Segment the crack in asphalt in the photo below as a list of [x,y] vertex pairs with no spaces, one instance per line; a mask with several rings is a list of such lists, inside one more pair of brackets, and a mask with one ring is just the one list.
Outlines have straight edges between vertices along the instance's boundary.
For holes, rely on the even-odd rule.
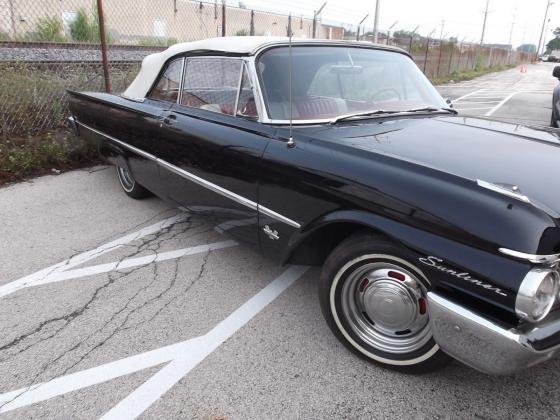
[[[105,344],[119,332],[130,329],[151,321],[173,302],[188,292],[204,275],[211,250],[208,250],[203,257],[199,271],[195,279],[188,284],[184,289],[159,308],[149,319],[124,328],[133,314],[138,312],[153,302],[157,302],[176,286],[179,270],[179,261],[175,259],[173,274],[171,280],[164,290],[131,309],[124,318],[106,337],[82,354],[78,360],[64,369],[62,376],[79,364],[97,349]],[[140,266],[125,272],[112,272],[107,282],[97,288],[89,300],[83,305],[69,314],[51,319],[43,322],[32,331],[21,336],[1,347],[0,351],[14,347],[27,338],[39,332],[47,325],[59,321],[64,321],[63,325],[47,337],[34,342],[17,352],[19,354],[38,344],[57,336],[60,332],[72,324],[74,320],[87,311],[96,300],[100,293],[117,281],[126,277],[147,266]],[[104,323],[101,327],[76,344],[42,366],[26,389],[12,399],[0,405],[0,408],[21,396],[29,390],[34,389],[34,384],[57,362],[80,347],[93,337],[100,333],[131,305],[134,300],[144,291],[150,288],[158,279],[158,271],[157,264],[152,264],[153,270],[153,278],[149,283],[136,291],[133,296],[129,298],[124,306],[112,314],[109,320]],[[142,244],[134,246],[134,252],[120,258],[117,265],[125,259],[133,257],[143,251],[148,250],[155,252],[156,257],[163,242],[171,240],[194,228],[205,226],[204,222],[194,226],[190,215],[185,219],[177,221],[157,232],[139,239]],[[207,228],[180,239],[191,238],[214,230]],[[165,236],[180,224],[186,224],[186,228],[173,232],[169,238]]]
[[[91,298],[86,304],[68,314],[43,321],[37,325],[34,329],[17,337],[11,341],[0,346],[0,352],[2,352],[16,346],[22,341],[42,331],[45,326],[61,321],[66,321],[71,320],[81,315],[88,307],[91,302]],[[119,259],[117,264],[128,258],[135,256],[147,249],[151,242],[156,241],[163,235],[167,233],[177,225],[185,222],[185,220],[181,220],[173,223],[156,233],[139,239],[142,243],[134,247],[135,251],[133,253],[124,256]],[[97,295],[104,287],[109,286],[113,282],[109,282],[96,289],[92,298],[95,299]],[[48,337],[32,344],[32,346],[38,343],[50,338],[63,329],[63,327],[61,327]],[[138,266],[129,273],[131,273],[144,266]],[[28,347],[17,352],[20,353],[26,350],[31,346]],[[186,220],[190,221],[190,215]],[[3,358],[0,362],[7,360]]]

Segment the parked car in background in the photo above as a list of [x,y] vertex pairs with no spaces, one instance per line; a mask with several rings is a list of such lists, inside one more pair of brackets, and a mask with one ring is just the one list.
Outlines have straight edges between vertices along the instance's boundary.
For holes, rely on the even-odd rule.
[[409,372],[424,372],[440,367],[453,357],[487,373],[506,374],[555,357],[560,345],[559,277],[560,245],[560,198],[545,180],[560,179],[560,153],[554,133],[455,114],[403,49],[368,43],[314,40],[256,37],[226,37],[176,45],[145,58],[138,76],[122,95],[71,91],[71,123],[78,134],[96,142],[101,156],[115,165],[118,179],[125,193],[136,199],[152,194],[220,223],[229,222],[227,233],[280,263],[322,266],[318,287],[321,307],[330,329],[347,348],[370,361]]
[[[556,128],[560,127],[560,84],[557,84],[553,90],[552,107],[551,122],[551,126]],[[560,81],[560,66],[556,66],[553,70],[552,76]]]

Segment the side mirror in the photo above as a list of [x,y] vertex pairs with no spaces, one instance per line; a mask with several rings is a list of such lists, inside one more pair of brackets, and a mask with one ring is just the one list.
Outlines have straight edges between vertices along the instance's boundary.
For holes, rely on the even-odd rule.
[[560,66],[555,66],[553,70],[553,74],[552,72],[553,77],[560,79]]

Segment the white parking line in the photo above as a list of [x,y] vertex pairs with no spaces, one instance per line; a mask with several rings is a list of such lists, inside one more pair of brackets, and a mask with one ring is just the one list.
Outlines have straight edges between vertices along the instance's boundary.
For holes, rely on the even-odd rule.
[[490,116],[495,112],[508,101],[514,96],[519,93],[521,93],[516,91],[517,92],[513,92],[507,96],[499,103],[489,111],[484,115],[486,116]]
[[130,258],[118,261],[102,264],[66,271],[59,272],[44,278],[33,283],[33,286],[41,285],[88,276],[124,269],[147,265],[153,263],[167,260],[180,258],[186,256],[198,254],[229,247],[236,246],[237,242],[230,240],[202,245],[154,254],[140,257]]
[[99,366],[59,377],[43,383],[36,384],[16,390],[0,394],[0,413],[6,412],[84,388],[168,362],[163,368],[109,411],[103,418],[110,419],[120,419],[135,418],[141,414],[224,342],[247,323],[305,273],[308,267],[302,266],[291,266],[283,273],[212,329],[207,334]]
[[485,110],[493,108],[491,107],[472,107],[462,108],[454,107],[457,111],[474,110]]
[[468,97],[477,93],[481,91],[483,89],[479,89],[459,97],[452,101],[452,103],[454,103]]
[[81,253],[61,262],[16,280],[0,286],[0,298],[4,297],[17,291],[25,288],[32,287],[39,283],[48,277],[82,264],[92,259],[119,248],[122,246],[149,235],[156,233],[185,219],[186,215],[182,213],[161,221],[132,233],[111,241],[92,250]]

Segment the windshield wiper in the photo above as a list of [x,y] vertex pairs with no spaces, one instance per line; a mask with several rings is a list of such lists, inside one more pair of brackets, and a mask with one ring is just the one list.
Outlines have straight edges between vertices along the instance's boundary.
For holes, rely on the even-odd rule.
[[386,114],[384,115],[393,114],[411,113],[420,112],[431,112],[444,111],[449,112],[456,115],[458,111],[452,108],[444,107],[439,108],[437,107],[428,106],[428,107],[415,108],[407,110],[396,111],[379,109],[362,112],[358,113],[342,115],[331,120],[329,124],[335,124],[342,121],[356,117],[379,115]]
[[330,121],[330,124],[335,124],[341,121],[343,121],[351,118],[365,116],[370,116],[384,114],[391,114],[400,112],[402,111],[391,111],[380,109],[375,109],[377,110],[372,110],[358,113],[348,114],[336,117]]
[[452,108],[446,107],[439,107],[441,108],[429,106],[428,107],[424,107],[411,109],[404,111],[400,111],[404,113],[423,112],[429,112],[446,111],[456,115],[457,113],[458,115],[458,111]]

